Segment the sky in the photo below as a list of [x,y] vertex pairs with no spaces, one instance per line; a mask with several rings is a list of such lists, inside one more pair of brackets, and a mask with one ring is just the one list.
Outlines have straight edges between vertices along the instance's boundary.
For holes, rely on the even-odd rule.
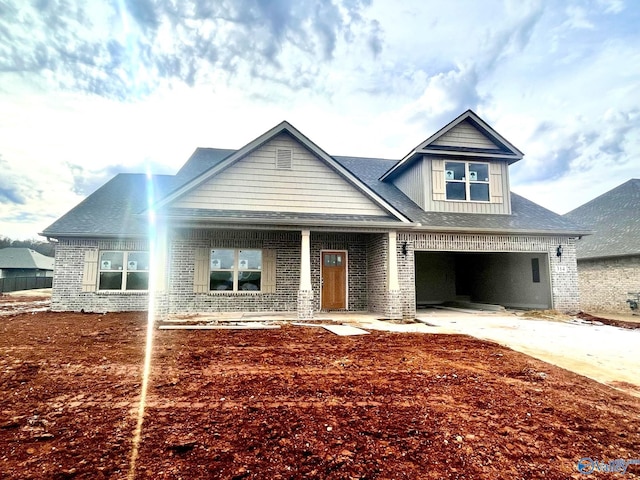
[[472,109],[526,156],[510,168],[511,190],[561,215],[640,174],[640,2],[633,0],[530,1],[458,0],[192,0],[0,0],[0,235],[18,239],[37,238],[37,234],[119,172],[174,174],[197,147],[239,148],[286,119],[329,154],[398,159],[467,109]]

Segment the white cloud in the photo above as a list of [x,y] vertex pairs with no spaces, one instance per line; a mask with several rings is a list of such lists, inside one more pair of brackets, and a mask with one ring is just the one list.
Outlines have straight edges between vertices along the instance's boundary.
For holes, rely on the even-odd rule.
[[572,1],[402,2],[356,0],[299,2],[255,0],[232,3],[166,1],[70,2],[64,10],[52,4],[11,1],[0,4],[0,30],[6,39],[0,46],[0,157],[5,165],[0,183],[0,235],[33,236],[117,171],[134,171],[149,163],[160,172],[175,172],[197,146],[238,148],[286,118],[329,153],[399,158],[465,109],[472,108],[527,155],[511,170],[514,190],[556,211],[562,212],[638,174],[632,167],[640,154],[639,99],[640,71],[640,5],[618,1]]

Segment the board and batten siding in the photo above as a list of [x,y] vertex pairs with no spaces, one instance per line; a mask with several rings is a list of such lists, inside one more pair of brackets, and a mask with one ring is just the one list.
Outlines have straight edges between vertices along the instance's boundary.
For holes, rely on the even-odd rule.
[[464,121],[451,129],[436,140],[432,142],[432,145],[437,146],[462,147],[489,149],[499,151],[498,146],[494,144],[491,140],[484,135],[468,121]]
[[[511,208],[507,161],[489,161],[490,181],[490,202],[446,201],[444,168],[446,159],[426,157],[423,158],[425,170],[431,172],[431,182],[425,182],[425,210],[430,211],[458,213],[505,214],[511,214]],[[484,160],[476,160],[480,162],[487,162]],[[475,161],[471,159],[466,161]]]
[[[225,210],[273,211],[292,212],[367,215],[386,215],[387,213],[302,145],[287,134],[281,134],[175,201],[172,206],[180,208],[191,208]],[[276,168],[277,151],[291,150],[291,168]]]

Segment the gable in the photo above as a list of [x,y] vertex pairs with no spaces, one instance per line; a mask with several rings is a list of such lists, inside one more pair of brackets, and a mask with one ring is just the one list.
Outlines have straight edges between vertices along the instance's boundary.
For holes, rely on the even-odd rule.
[[281,132],[265,143],[173,201],[170,207],[218,210],[263,211],[365,215],[385,216],[389,214],[287,132]]
[[381,182],[390,177],[394,177],[425,154],[464,157],[473,157],[504,161],[510,164],[517,162],[523,157],[523,153],[510,143],[471,110],[468,110],[432,135],[416,147],[380,177]]
[[430,146],[451,147],[466,148],[488,150],[493,150],[497,152],[501,152],[503,148],[483,133],[474,125],[469,120],[465,120],[448,131],[431,143]]

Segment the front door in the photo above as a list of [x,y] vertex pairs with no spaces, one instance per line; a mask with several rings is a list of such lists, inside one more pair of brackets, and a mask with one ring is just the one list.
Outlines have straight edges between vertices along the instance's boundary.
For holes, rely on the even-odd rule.
[[322,290],[321,294],[323,310],[347,309],[346,300],[346,251],[325,251],[321,253],[322,277]]

